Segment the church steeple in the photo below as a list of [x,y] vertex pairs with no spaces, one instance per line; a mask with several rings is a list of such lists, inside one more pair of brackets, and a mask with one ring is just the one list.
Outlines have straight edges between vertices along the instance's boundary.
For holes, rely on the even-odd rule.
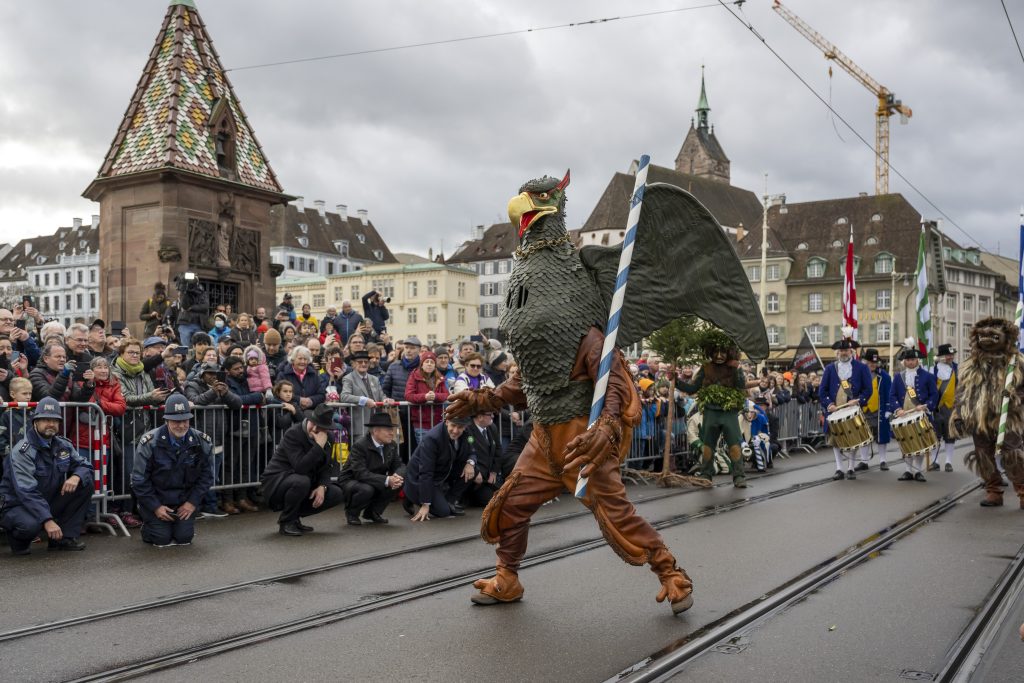
[[707,129],[708,125],[708,115],[710,111],[706,93],[704,73],[704,67],[702,64],[701,68],[702,72],[701,77],[701,89],[698,104],[696,111],[698,115],[698,127]]

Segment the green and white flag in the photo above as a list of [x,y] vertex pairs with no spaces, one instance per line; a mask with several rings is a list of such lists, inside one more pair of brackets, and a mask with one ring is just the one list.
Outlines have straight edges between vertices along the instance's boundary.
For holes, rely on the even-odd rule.
[[928,294],[928,285],[926,259],[926,233],[924,224],[922,223],[919,245],[916,279],[916,310],[917,314],[916,329],[919,349],[926,358],[922,365],[931,368],[934,364],[934,349],[930,306]]

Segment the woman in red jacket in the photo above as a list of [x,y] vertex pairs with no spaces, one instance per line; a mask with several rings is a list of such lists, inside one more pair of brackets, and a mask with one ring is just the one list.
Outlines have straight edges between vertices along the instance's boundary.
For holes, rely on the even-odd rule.
[[444,404],[449,394],[444,377],[436,368],[436,355],[430,351],[425,351],[420,356],[419,367],[410,372],[405,391],[405,400],[411,404],[409,410],[411,426],[418,442],[421,435],[440,422],[443,418]]
[[[90,402],[97,404],[106,417],[120,417],[125,414],[127,405],[117,378],[112,375],[108,358],[102,356],[97,356],[92,359],[90,366],[94,374],[93,378],[94,388]],[[92,432],[98,425],[99,411],[83,408],[78,410],[78,429],[75,443],[82,455],[92,460]]]

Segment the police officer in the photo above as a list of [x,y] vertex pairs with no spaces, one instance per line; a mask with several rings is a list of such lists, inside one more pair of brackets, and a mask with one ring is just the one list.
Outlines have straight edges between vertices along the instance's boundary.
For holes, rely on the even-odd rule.
[[143,523],[142,540],[157,547],[190,544],[194,534],[194,514],[214,480],[212,465],[213,447],[210,437],[189,426],[192,415],[188,401],[182,394],[174,393],[167,398],[164,408],[164,425],[141,436],[135,456],[132,482]]
[[0,525],[7,533],[12,553],[16,555],[29,555],[31,542],[44,530],[49,540],[48,549],[76,551],[85,550],[85,544],[78,540],[84,522],[93,488],[92,468],[90,463],[80,455],[72,443],[58,434],[64,418],[58,401],[49,396],[40,400],[31,416],[32,426],[4,460],[4,472],[0,487]]

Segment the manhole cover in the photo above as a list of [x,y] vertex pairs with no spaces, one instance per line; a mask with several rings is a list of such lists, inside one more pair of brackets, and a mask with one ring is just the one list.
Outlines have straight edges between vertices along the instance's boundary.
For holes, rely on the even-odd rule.
[[905,680],[924,681],[933,681],[937,679],[937,674],[914,670],[903,670],[900,675],[900,678]]

